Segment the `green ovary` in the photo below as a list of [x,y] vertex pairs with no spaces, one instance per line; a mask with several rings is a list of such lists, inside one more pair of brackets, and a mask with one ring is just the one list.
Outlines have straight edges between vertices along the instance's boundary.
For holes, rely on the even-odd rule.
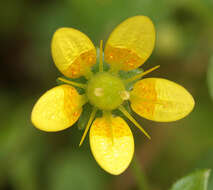
[[102,110],[112,110],[118,108],[119,105],[121,105],[124,99],[122,96],[126,91],[125,92],[125,87],[121,79],[109,73],[105,72],[101,72],[96,74],[88,81],[88,84],[86,93],[90,103],[94,106]]

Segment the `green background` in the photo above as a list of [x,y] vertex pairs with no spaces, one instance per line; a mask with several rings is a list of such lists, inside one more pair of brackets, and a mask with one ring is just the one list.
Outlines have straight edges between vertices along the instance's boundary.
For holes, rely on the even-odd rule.
[[[91,154],[87,137],[81,149],[78,146],[82,133],[74,126],[64,131],[55,133],[45,133],[34,128],[30,121],[30,116],[33,105],[44,92],[56,85],[56,78],[61,75],[54,65],[50,50],[50,44],[53,33],[59,27],[72,27],[78,29],[88,35],[97,47],[102,38],[105,42],[115,26],[130,16],[143,15],[149,16],[154,22],[157,33],[156,46],[152,55],[144,65],[142,69],[147,69],[159,64],[161,68],[146,77],[163,77],[183,85],[193,96],[196,103],[195,108],[191,114],[180,121],[169,123],[157,123],[135,116],[152,137],[151,141],[147,140],[135,126],[131,128],[134,134],[136,148],[135,153],[147,178],[152,190],[166,190],[180,177],[199,168],[213,168],[213,22],[213,2],[209,0],[128,0],[28,0],[9,0],[0,2],[0,121],[0,190],[85,190],[109,190],[137,190],[138,186],[131,168],[127,169],[121,176],[112,176],[103,171],[96,163]],[[213,179],[211,176],[209,190],[213,189]]]

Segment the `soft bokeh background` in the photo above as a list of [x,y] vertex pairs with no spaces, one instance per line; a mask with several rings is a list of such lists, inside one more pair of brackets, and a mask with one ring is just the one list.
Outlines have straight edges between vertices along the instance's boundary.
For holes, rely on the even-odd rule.
[[[111,176],[99,168],[92,156],[89,148],[88,137],[81,148],[77,147],[82,134],[75,126],[64,131],[56,133],[45,133],[34,128],[30,121],[30,115],[33,105],[42,93],[56,85],[55,79],[60,75],[53,63],[50,51],[50,45],[52,34],[57,28],[65,26],[77,28],[89,36],[97,47],[101,38],[105,41],[114,27],[126,18],[136,15],[147,15],[152,19],[156,27],[157,33],[156,47],[152,55],[144,65],[145,70],[159,64],[161,68],[149,75],[167,78],[181,84],[188,89],[195,98],[196,104],[194,111],[186,118],[178,122],[160,124],[136,117],[151,135],[152,141],[147,140],[136,128],[132,128],[136,143],[136,155],[145,173],[152,190],[168,190],[172,183],[185,174],[198,168],[213,168],[213,57],[213,0],[207,0],[116,0],[49,0],[45,1],[39,0],[9,0],[0,2],[0,104],[0,190],[68,190],[72,189],[85,190],[114,189],[125,190],[138,190],[138,185],[130,168],[120,176]],[[211,178],[209,189],[213,189],[213,179]]]

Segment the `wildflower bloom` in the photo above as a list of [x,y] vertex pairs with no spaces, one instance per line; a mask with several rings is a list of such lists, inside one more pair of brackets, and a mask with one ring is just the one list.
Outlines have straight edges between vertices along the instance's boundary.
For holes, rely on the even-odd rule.
[[[148,78],[139,80],[145,75],[158,68],[158,66],[125,79],[121,77],[119,71],[129,72],[141,66],[149,57],[153,50],[155,42],[155,30],[152,22],[147,16],[136,16],[128,19],[123,22],[114,29],[105,45],[104,56],[104,61],[110,65],[110,70],[103,69],[103,49],[101,40],[100,48],[99,72],[95,73],[91,71],[92,66],[96,64],[96,51],[94,45],[86,35],[75,29],[71,28],[61,28],[56,31],[53,37],[51,46],[53,59],[56,66],[64,76],[72,79],[84,76],[88,81],[85,83],[78,83],[73,80],[69,80],[60,77],[59,80],[65,83],[49,90],[38,100],[33,109],[31,117],[33,123],[38,129],[50,132],[63,130],[71,126],[78,120],[81,115],[83,106],[89,103],[93,107],[80,143],[80,146],[85,138],[88,131],[91,125],[89,137],[91,150],[95,159],[104,170],[112,174],[117,175],[123,172],[128,166],[132,159],[134,151],[134,141],[132,133],[128,125],[122,117],[112,114],[113,110],[118,110],[132,122],[149,138],[148,134],[131,115],[129,111],[124,105],[126,101],[130,101],[131,109],[144,118],[155,121],[164,122],[176,121],[184,117],[190,113],[194,106],[194,101],[192,96],[181,86],[168,80],[160,78]],[[75,87],[84,89],[85,94],[79,94]],[[97,110],[102,110],[102,116],[97,117]],[[133,88],[126,88],[130,83],[134,83]]]

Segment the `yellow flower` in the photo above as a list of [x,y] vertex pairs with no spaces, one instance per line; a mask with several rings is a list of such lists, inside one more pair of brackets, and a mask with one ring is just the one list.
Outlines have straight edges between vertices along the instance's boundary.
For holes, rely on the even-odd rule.
[[[93,108],[80,143],[81,145],[90,127],[90,146],[94,157],[100,166],[106,171],[112,174],[117,175],[123,172],[129,165],[132,159],[134,151],[134,141],[132,133],[126,122],[119,116],[112,115],[113,110],[119,110],[145,134],[149,139],[150,137],[145,131],[130,114],[123,105],[125,101],[130,101],[132,110],[141,116],[150,120],[162,122],[167,122],[179,120],[189,114],[192,110],[194,106],[194,102],[193,98],[188,91],[181,86],[168,80],[160,78],[148,78],[140,80],[143,76],[158,68],[157,66],[127,79],[120,78],[118,70],[128,71],[133,70],[141,66],[149,57],[153,50],[155,42],[155,30],[152,22],[147,16],[136,16],[128,19],[123,22],[114,29],[105,45],[104,56],[104,61],[110,65],[110,70],[103,70],[103,49],[101,40],[100,48],[99,73],[92,73],[91,68],[96,62],[96,51],[94,45],[86,35],[75,29],[71,28],[61,28],[56,31],[53,37],[51,46],[53,59],[57,68],[67,77],[72,78],[77,78],[83,76],[88,80],[85,84],[61,78],[58,79],[67,84],[60,85],[49,90],[38,100],[33,109],[31,117],[32,122],[38,129],[51,132],[63,130],[73,125],[80,117],[82,110],[82,106],[86,103],[92,104]],[[85,93],[80,95],[74,87],[79,87],[85,90]],[[131,90],[127,90],[127,84],[135,82]],[[102,110],[102,117],[96,117],[97,110]]]

